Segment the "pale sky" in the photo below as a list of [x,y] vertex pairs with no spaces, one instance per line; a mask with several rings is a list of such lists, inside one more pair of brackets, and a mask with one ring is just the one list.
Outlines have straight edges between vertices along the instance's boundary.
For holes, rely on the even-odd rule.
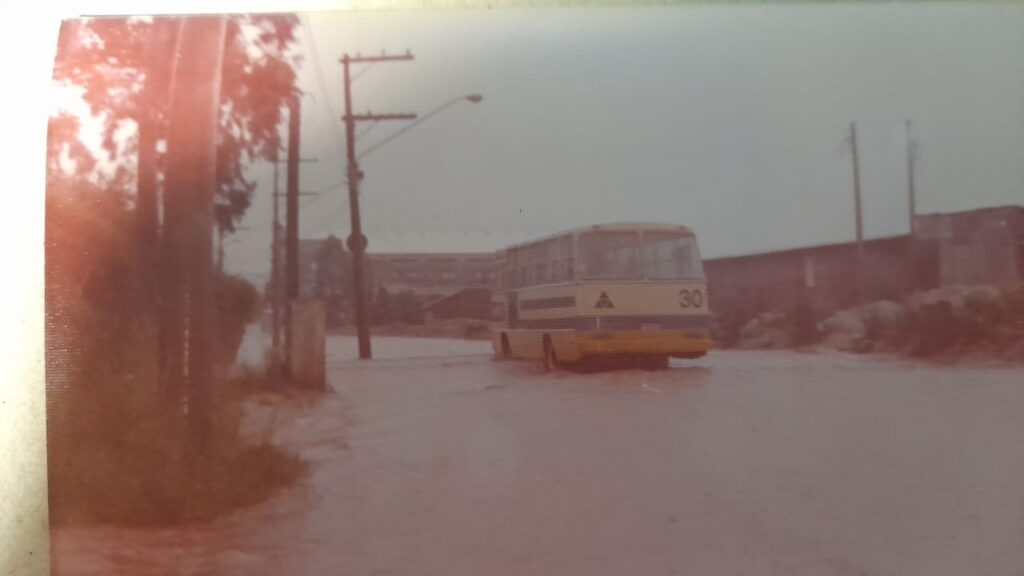
[[[851,240],[854,236],[852,162],[842,143],[851,121],[857,121],[866,236],[901,234],[907,230],[905,120],[910,120],[921,151],[917,170],[918,212],[931,213],[1024,202],[1024,5],[931,3],[844,5],[757,5],[309,14],[321,67],[322,83],[304,35],[302,156],[320,159],[302,167],[301,189],[312,192],[340,184],[344,173],[342,68],[337,59],[344,53],[414,52],[414,61],[356,67],[354,111],[428,113],[451,99],[474,92],[484,95],[481,104],[460,102],[380,148],[363,161],[362,213],[370,251],[485,251],[571,227],[611,221],[655,221],[686,224],[698,232],[705,258]],[[257,277],[269,268],[271,171],[264,165],[251,172],[261,183],[243,229],[228,245],[227,269]],[[300,216],[303,237],[347,236],[349,229],[346,189],[340,185],[309,202]],[[405,124],[384,121],[357,140],[357,150],[365,149]]]

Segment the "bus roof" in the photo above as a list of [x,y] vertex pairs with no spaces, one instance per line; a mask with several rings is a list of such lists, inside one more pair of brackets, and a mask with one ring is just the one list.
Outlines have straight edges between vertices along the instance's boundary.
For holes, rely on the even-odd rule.
[[678,232],[688,236],[695,236],[693,230],[683,225],[649,222],[612,222],[574,228],[548,235],[535,239],[511,245],[500,250],[502,252],[527,246],[565,236],[594,231],[633,231],[637,230],[665,232]]

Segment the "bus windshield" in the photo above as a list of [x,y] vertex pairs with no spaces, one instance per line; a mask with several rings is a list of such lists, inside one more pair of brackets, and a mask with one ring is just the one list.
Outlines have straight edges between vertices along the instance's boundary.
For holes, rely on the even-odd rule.
[[636,231],[601,232],[584,233],[579,237],[580,278],[586,280],[658,280],[703,279],[704,275],[696,239],[692,235],[675,232],[644,231],[642,235]]
[[643,266],[646,278],[654,280],[683,279],[702,279],[704,275],[696,240],[693,236],[669,232],[652,232],[648,231],[643,233]]
[[581,235],[579,239],[579,248],[581,269],[580,274],[581,279],[630,280],[638,280],[642,278],[640,255],[639,234],[633,230],[628,232],[592,232]]

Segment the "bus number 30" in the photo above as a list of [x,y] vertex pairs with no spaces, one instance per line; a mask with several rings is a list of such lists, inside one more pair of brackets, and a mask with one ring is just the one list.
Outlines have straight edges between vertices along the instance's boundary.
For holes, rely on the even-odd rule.
[[702,292],[698,289],[693,290],[685,289],[681,289],[679,293],[680,297],[680,306],[684,308],[695,307],[701,307],[703,302],[703,297]]

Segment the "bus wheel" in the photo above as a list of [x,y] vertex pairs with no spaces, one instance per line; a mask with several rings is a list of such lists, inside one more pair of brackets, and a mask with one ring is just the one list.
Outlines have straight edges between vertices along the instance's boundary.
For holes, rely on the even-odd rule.
[[549,372],[554,371],[557,367],[558,363],[553,345],[549,336],[545,335],[543,340],[544,356],[544,371]]
[[501,338],[501,352],[503,357],[507,358],[511,357],[512,352],[510,342],[507,334],[502,333]]

